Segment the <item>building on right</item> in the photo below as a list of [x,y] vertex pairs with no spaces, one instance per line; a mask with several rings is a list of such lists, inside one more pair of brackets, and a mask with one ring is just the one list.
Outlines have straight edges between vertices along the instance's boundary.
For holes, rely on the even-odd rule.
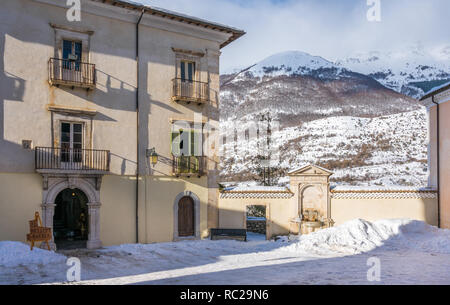
[[428,163],[429,174],[428,185],[438,189],[438,217],[439,227],[444,228],[450,228],[450,145],[450,82],[432,89],[421,98],[422,103],[427,107],[429,126]]

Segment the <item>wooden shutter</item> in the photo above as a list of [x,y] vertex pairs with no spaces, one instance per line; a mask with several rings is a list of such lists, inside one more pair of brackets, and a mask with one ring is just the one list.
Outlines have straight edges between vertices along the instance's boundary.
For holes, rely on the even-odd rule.
[[186,62],[182,61],[180,63],[180,76],[181,80],[185,80],[186,78],[185,63]]
[[82,43],[80,42],[74,42],[74,53],[77,57],[77,61],[82,61]]
[[191,152],[191,156],[201,156],[203,155],[202,151],[203,149],[202,144],[203,136],[202,132],[197,130],[193,130],[191,136],[191,146],[190,144]]
[[188,131],[186,131],[180,130],[180,137],[179,135],[180,143],[179,145],[180,155],[185,156],[189,156],[190,154],[190,135]]
[[171,151],[172,155],[177,157],[180,156],[180,132],[172,132],[171,135]]
[[188,68],[188,79],[189,81],[193,81],[194,80],[195,72],[195,64],[193,62],[189,62],[188,64],[187,62]]
[[195,148],[195,131],[191,130],[190,134],[189,145],[189,154],[190,156],[194,156]]
[[181,61],[180,64],[180,77],[183,81],[187,81],[191,82],[195,80],[195,63],[193,62],[185,61]]
[[69,54],[72,54],[72,41],[64,40],[63,41],[63,48],[62,53],[63,59],[67,59],[69,58]]

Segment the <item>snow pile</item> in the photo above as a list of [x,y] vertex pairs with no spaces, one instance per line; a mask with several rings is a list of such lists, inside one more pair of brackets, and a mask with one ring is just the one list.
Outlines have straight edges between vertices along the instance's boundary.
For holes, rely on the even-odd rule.
[[5,267],[15,267],[21,265],[43,265],[51,263],[64,263],[66,260],[66,256],[53,252],[34,247],[32,251],[30,250],[30,246],[26,244],[20,242],[8,241],[0,241],[0,266]]
[[425,252],[435,253],[450,254],[450,230],[446,229],[439,229],[436,227],[429,225],[424,222],[418,221],[410,221],[410,222],[400,227],[402,234],[402,244],[398,246],[400,246]]
[[374,250],[375,248],[383,246],[389,249],[394,249],[401,247],[427,252],[450,254],[450,230],[441,230],[420,221],[403,219],[395,220],[381,220],[372,223],[361,219],[357,219],[345,223],[339,226],[318,231],[312,234],[300,236],[295,242],[285,248],[285,250],[296,252],[302,252],[326,255],[339,253],[346,254],[357,254]]

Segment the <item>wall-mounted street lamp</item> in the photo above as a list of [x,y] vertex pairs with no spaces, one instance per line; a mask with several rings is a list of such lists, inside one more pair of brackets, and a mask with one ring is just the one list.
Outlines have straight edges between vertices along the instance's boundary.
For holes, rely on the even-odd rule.
[[150,157],[150,161],[153,167],[154,166],[157,164],[158,160],[158,155],[155,150],[155,148],[150,148],[152,149],[147,149],[146,155],[149,159]]

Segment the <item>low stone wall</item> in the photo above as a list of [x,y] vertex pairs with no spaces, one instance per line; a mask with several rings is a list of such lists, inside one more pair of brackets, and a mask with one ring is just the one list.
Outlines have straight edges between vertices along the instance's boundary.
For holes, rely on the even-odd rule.
[[258,219],[247,219],[247,231],[250,232],[262,234],[266,234],[266,220]]
[[[401,187],[382,188],[366,187],[336,187],[323,197],[330,199],[330,216],[337,226],[347,221],[359,218],[371,221],[383,219],[406,218],[424,221],[432,225],[437,225],[437,191],[429,189]],[[299,216],[299,198],[293,194],[295,188],[291,191],[267,190],[256,189],[245,191],[225,191],[220,194],[219,203],[219,228],[233,228],[246,229],[251,232],[265,233],[266,225],[264,221],[251,221],[252,217],[248,217],[246,213],[246,207],[252,205],[266,205],[267,234],[268,238],[279,235],[294,234],[298,233],[298,225],[293,224],[293,220]]]
[[349,189],[339,188],[331,191],[331,217],[335,221],[335,225],[339,225],[347,221],[358,218],[370,221],[374,221],[382,219],[407,218],[424,221],[432,225],[437,225],[438,214],[437,211],[437,192],[433,190],[413,189],[404,188],[392,189],[371,189],[367,190],[361,189]]
[[257,205],[266,207],[266,235],[269,239],[275,236],[289,234],[290,230],[290,220],[296,213],[295,205],[291,199],[293,195],[288,189],[282,188],[277,189],[272,189],[264,190],[258,189],[247,191],[225,191],[221,192],[218,203],[219,213],[219,228],[228,229],[247,229],[248,218],[247,210],[247,206],[253,206]]

